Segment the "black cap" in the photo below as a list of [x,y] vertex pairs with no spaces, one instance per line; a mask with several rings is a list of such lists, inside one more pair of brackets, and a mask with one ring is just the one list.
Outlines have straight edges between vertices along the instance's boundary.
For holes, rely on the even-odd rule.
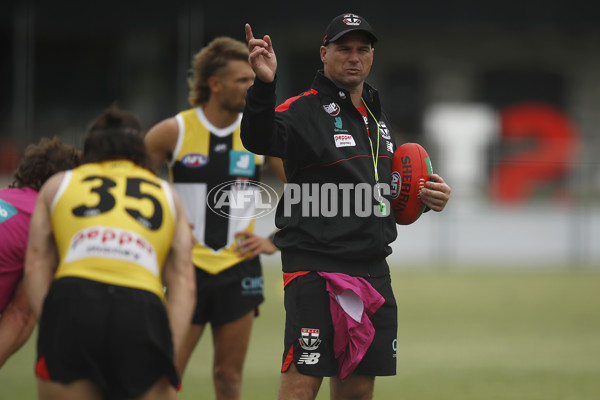
[[363,31],[371,39],[371,44],[375,43],[377,39],[369,23],[363,18],[355,14],[349,13],[344,13],[334,18],[329,24],[326,29],[324,38],[323,39],[323,45],[325,46],[331,42],[334,42],[347,33],[354,31]]

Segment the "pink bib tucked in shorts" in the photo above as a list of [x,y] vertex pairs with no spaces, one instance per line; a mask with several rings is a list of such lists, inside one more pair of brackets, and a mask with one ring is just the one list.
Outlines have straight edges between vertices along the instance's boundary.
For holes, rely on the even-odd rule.
[[338,362],[338,377],[343,381],[353,372],[364,356],[373,340],[375,330],[369,318],[382,306],[385,300],[364,278],[351,276],[339,273],[332,273],[318,272],[318,274],[326,280],[326,288],[330,295],[330,307],[334,332],[334,355]]

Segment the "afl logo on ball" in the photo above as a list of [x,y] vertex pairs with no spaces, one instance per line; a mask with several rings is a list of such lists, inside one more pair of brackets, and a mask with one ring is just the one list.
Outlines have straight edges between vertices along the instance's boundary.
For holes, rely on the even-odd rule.
[[394,200],[395,199],[397,198],[400,192],[401,184],[401,178],[400,174],[396,171],[392,171],[391,190],[391,196]]
[[198,167],[202,167],[208,163],[208,158],[206,155],[198,153],[188,153],[182,157],[181,161],[185,166],[194,168]]

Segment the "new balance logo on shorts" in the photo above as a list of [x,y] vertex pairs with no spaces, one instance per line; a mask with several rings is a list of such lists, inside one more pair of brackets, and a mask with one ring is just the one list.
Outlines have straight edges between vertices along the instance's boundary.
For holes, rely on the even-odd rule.
[[313,365],[319,363],[320,353],[302,353],[298,360],[297,364],[302,364]]

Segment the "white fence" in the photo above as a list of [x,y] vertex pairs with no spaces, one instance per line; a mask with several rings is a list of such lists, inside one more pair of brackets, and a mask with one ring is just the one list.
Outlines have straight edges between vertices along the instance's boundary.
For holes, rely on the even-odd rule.
[[[388,259],[390,265],[405,267],[424,265],[450,266],[463,265],[477,267],[519,267],[524,265],[538,267],[556,267],[587,266],[600,267],[600,208],[581,208],[542,206],[532,206],[513,208],[499,208],[488,205],[479,205],[467,207],[453,207],[452,199],[442,213],[428,212],[412,225],[398,227],[398,238],[392,245],[393,253]],[[273,213],[257,221],[257,232],[262,235],[268,235],[274,228]],[[274,261],[278,260],[279,254],[266,258]]]

